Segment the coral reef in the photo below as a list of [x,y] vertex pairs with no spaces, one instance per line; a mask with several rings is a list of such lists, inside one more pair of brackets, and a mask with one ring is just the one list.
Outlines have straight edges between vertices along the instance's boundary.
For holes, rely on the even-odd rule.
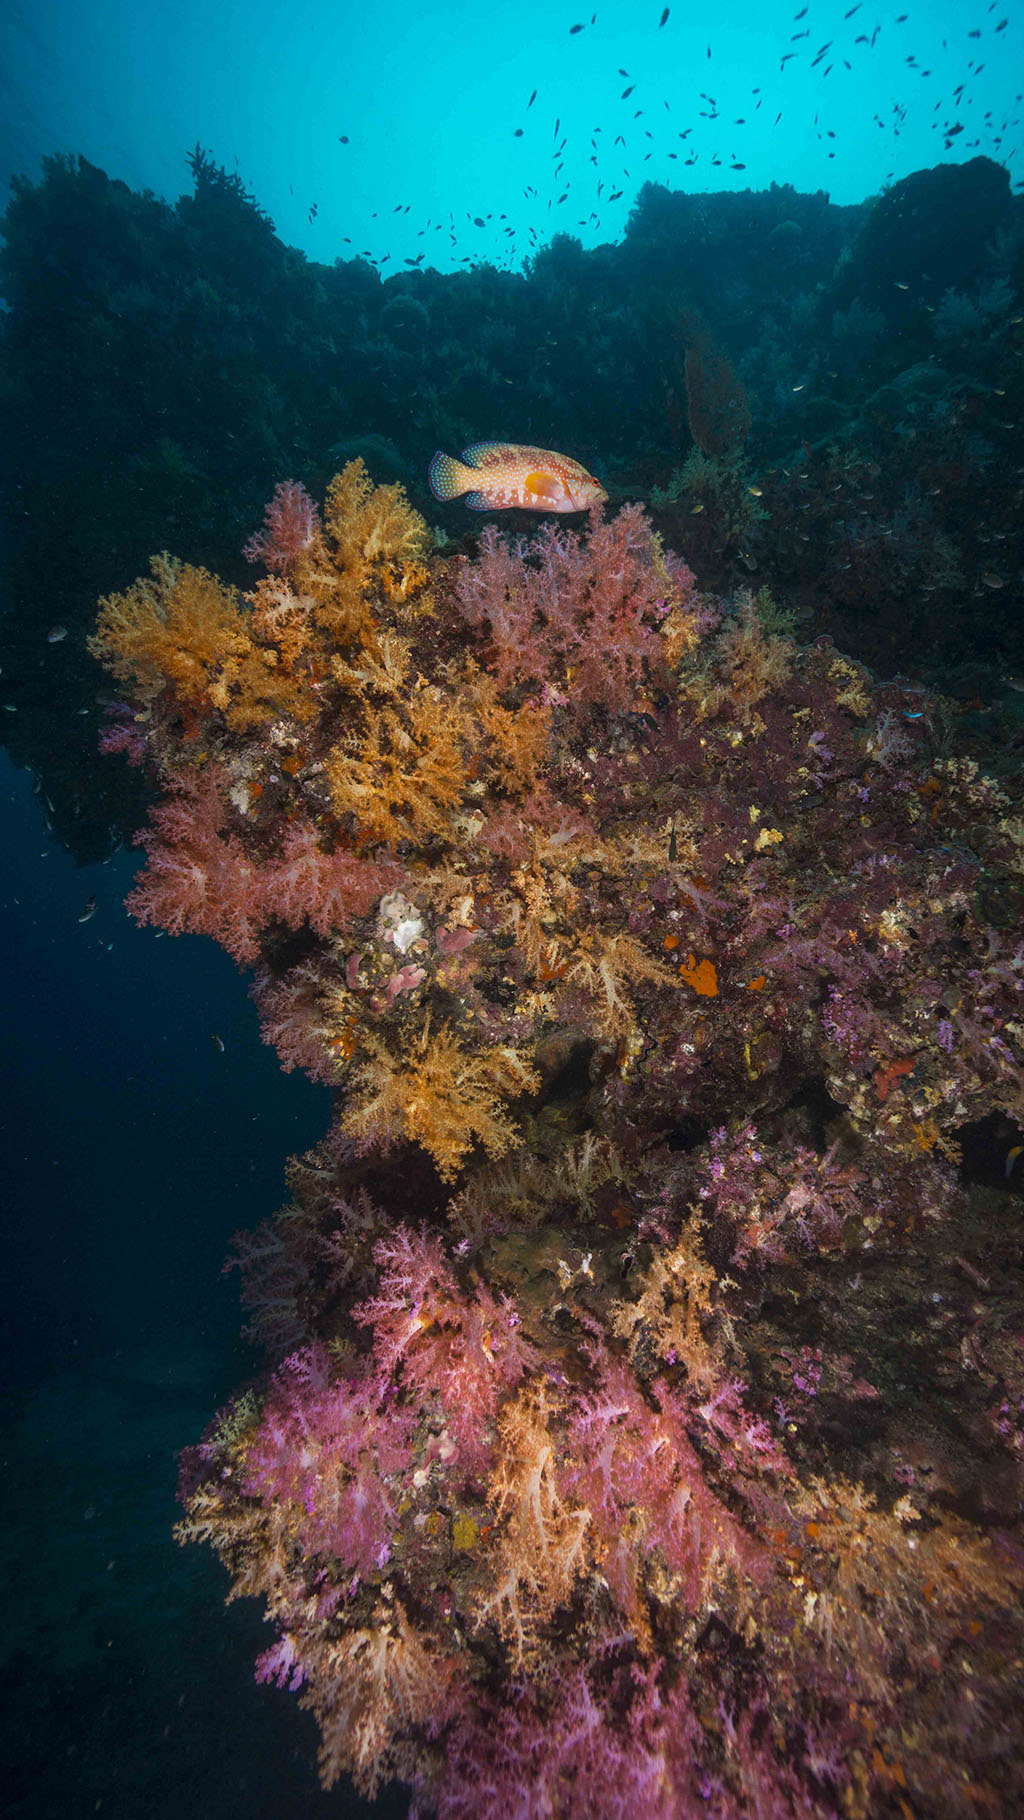
[[709,600],[635,507],[524,541],[485,531],[477,556],[442,556],[397,486],[374,487],[355,461],[329,487],[322,518],[299,489],[280,489],[249,549],[269,570],[245,595],[164,557],[147,580],[103,603],[93,646],[134,703],[133,739],[163,784],[132,906],[143,920],[212,936],[249,967],[267,1041],[337,1093],[331,1131],[290,1167],[291,1202],[272,1224],[239,1238],[237,1261],[268,1374],[225,1409],[183,1463],[181,1538],[212,1543],[241,1595],[261,1598],[278,1636],[257,1667],[316,1714],[325,1785],[347,1774],[367,1794],[398,1777],[422,1816],[913,1818],[1012,1813],[1024,1800],[1016,1727],[1024,1687],[1020,1513],[1024,1346],[1019,1197],[1007,1189],[968,1192],[960,1145],[1024,1120],[1024,819],[1020,803],[942,745],[938,704],[874,678],[825,639],[802,646],[766,590]]
[[[984,156],[911,174],[857,206],[780,185],[734,192],[679,189],[642,182],[621,237],[591,248],[564,231],[532,249],[521,270],[470,263],[455,273],[431,267],[436,221],[419,264],[373,264],[342,241],[317,261],[286,246],[240,179],[197,147],[189,159],[194,190],[173,204],[130,189],[79,157],[45,159],[39,182],[16,179],[1,228],[0,380],[10,420],[0,498],[10,610],[0,624],[3,744],[39,777],[59,838],[82,860],[102,857],[142,819],[145,780],[128,766],[102,765],[96,746],[98,673],[85,648],[97,593],[122,589],[166,543],[234,586],[245,581],[242,548],[278,533],[252,527],[273,480],[283,475],[277,531],[302,540],[309,518],[287,513],[299,481],[320,497],[331,474],[359,455],[376,481],[400,481],[455,541],[465,532],[465,508],[432,501],[425,477],[432,452],[495,437],[549,441],[591,464],[614,500],[647,498],[668,547],[684,549],[702,588],[725,594],[753,576],[863,662],[951,692],[944,671],[970,662],[963,695],[987,711],[981,756],[1013,737],[1020,768],[1020,696],[997,685],[1024,670],[1024,621],[1015,592],[1022,566],[1024,195],[1013,193],[1008,171]],[[40,587],[37,525],[57,525]],[[46,642],[55,621],[68,636]]]

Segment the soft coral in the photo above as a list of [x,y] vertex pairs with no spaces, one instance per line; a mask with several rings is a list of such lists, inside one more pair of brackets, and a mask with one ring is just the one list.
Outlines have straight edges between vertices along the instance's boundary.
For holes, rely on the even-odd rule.
[[665,658],[656,628],[672,607],[690,602],[694,580],[683,563],[668,565],[640,505],[632,505],[605,522],[593,514],[587,542],[573,532],[547,527],[534,539],[506,542],[492,525],[484,528],[477,562],[461,566],[455,582],[455,600],[467,622],[488,636],[487,662],[502,689],[524,684],[539,691],[554,689],[577,708],[601,704],[621,712],[630,708],[649,671],[660,672]]
[[200,774],[182,771],[166,778],[170,793],[151,812],[151,825],[138,836],[147,853],[147,863],[126,903],[139,923],[157,925],[173,935],[186,932],[211,935],[242,965],[257,959],[260,891],[257,868],[248,857],[239,838],[224,832],[223,777],[212,768]]
[[366,1371],[346,1377],[333,1376],[324,1349],[315,1346],[292,1355],[277,1371],[257,1428],[246,1450],[243,1489],[266,1504],[293,1506],[298,1514],[303,1547],[311,1554],[333,1556],[346,1571],[369,1573],[389,1554],[398,1496],[410,1463],[415,1414],[380,1402],[380,1387]]
[[[646,1629],[645,1602],[640,1592],[643,1560],[658,1546],[677,1575],[688,1610],[699,1610],[726,1561],[754,1580],[761,1577],[767,1564],[764,1552],[714,1494],[687,1430],[694,1417],[684,1396],[660,1379],[645,1396],[628,1364],[599,1347],[593,1348],[594,1384],[574,1397],[569,1421],[568,1446],[575,1465],[565,1473],[563,1483],[591,1510],[596,1534],[603,1549],[603,1572],[621,1608],[642,1636]],[[640,1529],[634,1520],[638,1510],[645,1514]]]
[[439,1395],[462,1473],[478,1474],[491,1462],[494,1422],[501,1398],[518,1385],[529,1367],[539,1362],[538,1350],[521,1334],[517,1312],[507,1296],[497,1296],[484,1285],[469,1293],[462,1291],[437,1239],[399,1226],[393,1235],[377,1244],[373,1257],[382,1270],[374,1295],[354,1310],[355,1317],[373,1329],[375,1358],[381,1372],[392,1379],[400,1367],[403,1386],[421,1402],[432,1394]]
[[182,771],[167,776],[170,794],[152,810],[150,825],[139,837],[147,852],[147,864],[127,902],[139,922],[156,924],[174,935],[186,932],[211,935],[242,965],[258,959],[260,931],[275,919],[296,930],[307,921],[319,935],[329,936],[366,912],[381,894],[404,879],[403,869],[394,862],[365,860],[338,847],[325,852],[310,820],[298,816],[284,832],[278,852],[259,857],[249,852],[241,836],[229,828],[228,782],[221,770],[211,767],[200,773]]

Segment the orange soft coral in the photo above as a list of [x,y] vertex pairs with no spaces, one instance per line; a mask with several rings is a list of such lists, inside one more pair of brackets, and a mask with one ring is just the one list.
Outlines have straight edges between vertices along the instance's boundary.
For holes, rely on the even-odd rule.
[[472,1054],[463,1048],[452,1031],[445,1027],[432,1034],[428,1021],[418,1036],[407,1041],[403,1055],[396,1057],[380,1038],[370,1037],[364,1057],[355,1069],[355,1092],[343,1116],[344,1129],[358,1141],[386,1146],[401,1139],[417,1141],[430,1153],[443,1179],[452,1180],[476,1141],[492,1156],[497,1157],[513,1146],[517,1130],[503,1103],[514,1095],[537,1090],[540,1079],[525,1058],[508,1046]]
[[251,649],[251,641],[235,595],[204,569],[178,562],[166,554],[151,559],[151,576],[142,578],[123,594],[107,596],[101,601],[95,633],[90,640],[90,649],[139,700],[150,700],[169,684],[184,701],[197,705],[210,700],[210,691],[222,681],[226,666],[233,665]]
[[296,648],[292,627],[290,641],[282,650],[267,638],[265,628],[235,594],[206,571],[163,555],[152,558],[150,577],[141,579],[124,593],[104,598],[89,648],[140,701],[152,701],[167,688],[192,715],[216,711],[235,732],[251,731],[281,713],[307,719],[314,709],[306,679],[294,675]]
[[404,708],[385,706],[368,719],[363,732],[350,735],[331,752],[325,769],[336,814],[352,818],[359,839],[367,844],[451,836],[450,812],[461,799],[467,772],[461,748],[465,725],[456,707],[434,688],[415,693]]
[[323,531],[316,534],[294,570],[298,581],[313,596],[317,623],[340,644],[374,645],[376,628],[369,603],[374,591],[392,602],[405,602],[425,585],[428,575],[426,560],[432,546],[427,523],[409,504],[400,485],[374,487],[360,459],[350,463],[332,480],[325,498]]
[[139,703],[151,703],[166,692],[184,710],[193,731],[252,733],[281,718],[306,722],[319,713],[318,689],[341,650],[379,652],[385,615],[422,613],[430,537],[424,521],[408,504],[400,487],[375,488],[358,461],[337,476],[328,493],[323,528],[312,513],[305,533],[289,554],[286,577],[279,565],[246,596],[228,588],[204,570],[161,554],[152,560],[150,573],[124,592],[103,599],[90,648]]
[[495,1622],[501,1635],[512,1645],[516,1664],[522,1664],[536,1644],[538,1627],[550,1620],[556,1608],[569,1602],[576,1581],[588,1565],[591,1512],[584,1505],[572,1505],[558,1490],[555,1442],[548,1423],[559,1407],[541,1381],[533,1381],[503,1409],[498,1421],[502,1447],[487,1493],[495,1514],[497,1535],[489,1563],[488,1590],[480,1596],[476,1623]]

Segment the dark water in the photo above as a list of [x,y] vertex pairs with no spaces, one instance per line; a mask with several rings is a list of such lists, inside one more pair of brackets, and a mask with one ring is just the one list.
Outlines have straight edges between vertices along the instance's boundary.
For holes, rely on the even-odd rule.
[[[360,1811],[341,1791],[325,1798],[315,1785],[315,1727],[296,1705],[252,1683],[251,1662],[266,1636],[254,1606],[221,1607],[225,1579],[206,1551],[178,1549],[172,1539],[178,1452],[200,1432],[223,1393],[253,1370],[253,1357],[240,1341],[236,1279],[220,1275],[232,1231],[280,1201],[283,1157],[317,1138],[326,1122],[325,1096],[306,1081],[280,1074],[231,963],[208,943],[138,931],[120,906],[136,861],[122,852],[108,865],[79,869],[46,838],[31,780],[4,760],[0,802],[3,849],[3,1229],[7,1293],[0,1341],[3,1372],[2,1461],[4,1621],[0,1650],[1,1812],[31,1820],[95,1815],[173,1819],[202,1810],[232,1820]],[[93,894],[98,908],[88,923],[77,921]]]

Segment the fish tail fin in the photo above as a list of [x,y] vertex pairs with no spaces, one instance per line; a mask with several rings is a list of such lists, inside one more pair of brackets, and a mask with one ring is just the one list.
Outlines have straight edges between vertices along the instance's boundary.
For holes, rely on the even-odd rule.
[[479,476],[462,462],[438,449],[430,464],[428,477],[431,489],[436,499],[443,502],[448,502],[464,494],[469,488],[478,486]]

